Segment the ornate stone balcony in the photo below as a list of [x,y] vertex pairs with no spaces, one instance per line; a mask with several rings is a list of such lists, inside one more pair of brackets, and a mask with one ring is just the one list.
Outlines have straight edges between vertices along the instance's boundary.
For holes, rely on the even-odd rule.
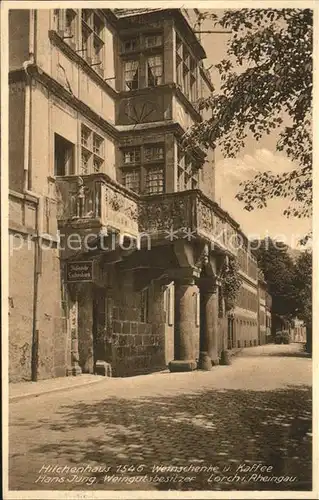
[[235,221],[214,202],[209,199],[199,190],[193,190],[149,196],[140,196],[128,190],[104,174],[90,174],[92,175],[60,177],[56,180],[60,196],[59,227],[65,226],[104,229],[113,231],[138,238],[145,234],[149,236],[152,241],[168,243],[178,239],[183,239],[193,242],[198,239],[207,241],[216,252],[235,254],[237,245],[239,226]]
[[57,186],[60,200],[59,221],[60,226],[84,227],[91,228],[93,227],[104,228],[137,237],[139,229],[138,224],[138,203],[139,197],[119,184],[113,181],[107,174],[96,174],[77,176],[67,176],[57,178]]

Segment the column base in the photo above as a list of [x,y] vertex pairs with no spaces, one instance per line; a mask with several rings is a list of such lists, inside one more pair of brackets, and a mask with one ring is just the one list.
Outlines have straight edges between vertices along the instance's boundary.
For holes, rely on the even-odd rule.
[[168,367],[171,373],[172,372],[183,372],[196,370],[197,366],[197,365],[196,361],[192,360],[174,360],[169,363]]
[[198,369],[201,370],[210,371],[212,368],[212,361],[210,357],[207,352],[200,352],[198,365]]
[[220,363],[219,357],[217,356],[212,358],[211,357],[211,362],[212,366],[218,366]]
[[221,358],[220,363],[222,365],[231,365],[231,352],[228,350],[223,350],[221,354]]
[[77,376],[82,374],[82,370],[80,366],[78,365],[72,367],[67,369],[67,376]]

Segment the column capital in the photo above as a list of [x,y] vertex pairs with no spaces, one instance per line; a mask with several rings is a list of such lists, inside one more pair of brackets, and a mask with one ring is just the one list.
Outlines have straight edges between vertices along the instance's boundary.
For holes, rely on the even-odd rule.
[[213,294],[217,293],[217,289],[220,284],[219,280],[214,277],[201,277],[195,281],[200,291],[200,293],[206,294],[207,293]]
[[198,268],[194,267],[186,267],[184,268],[180,268],[169,270],[168,277],[173,280],[172,281],[187,285],[192,285],[196,284],[196,282],[200,275],[200,271]]

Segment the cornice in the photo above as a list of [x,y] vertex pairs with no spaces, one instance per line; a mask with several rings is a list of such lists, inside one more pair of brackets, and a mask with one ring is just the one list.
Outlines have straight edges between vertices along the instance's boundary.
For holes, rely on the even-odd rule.
[[116,125],[117,130],[121,137],[128,135],[133,135],[137,134],[139,135],[144,132],[148,132],[156,130],[156,131],[160,129],[164,132],[173,131],[176,135],[181,136],[184,134],[184,130],[179,123],[171,120],[167,122],[169,123],[165,123],[165,121],[144,123],[139,124],[125,125]]
[[36,65],[29,66],[28,71],[29,75],[42,84],[50,91],[77,111],[81,113],[112,137],[116,139],[118,138],[118,132],[116,128],[106,120],[99,115],[86,104],[68,91],[58,82]]

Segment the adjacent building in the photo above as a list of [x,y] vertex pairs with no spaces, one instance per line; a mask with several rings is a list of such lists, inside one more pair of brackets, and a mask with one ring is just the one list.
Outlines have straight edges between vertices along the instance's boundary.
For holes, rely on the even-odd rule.
[[[258,282],[257,262],[237,222],[215,202],[214,151],[207,155],[198,148],[185,147],[181,139],[189,126],[204,119],[197,106],[198,99],[211,93],[212,84],[203,64],[206,54],[190,23],[191,16],[181,9],[89,9],[15,10],[9,12],[9,186],[10,276],[9,311],[10,381],[19,381],[95,372],[97,364],[108,363],[114,376],[127,376],[169,368],[174,371],[210,368],[218,363],[223,349],[256,345],[265,341],[264,282]],[[221,286],[228,260],[236,257],[240,263],[243,282],[237,306],[230,314],[225,312]]]

